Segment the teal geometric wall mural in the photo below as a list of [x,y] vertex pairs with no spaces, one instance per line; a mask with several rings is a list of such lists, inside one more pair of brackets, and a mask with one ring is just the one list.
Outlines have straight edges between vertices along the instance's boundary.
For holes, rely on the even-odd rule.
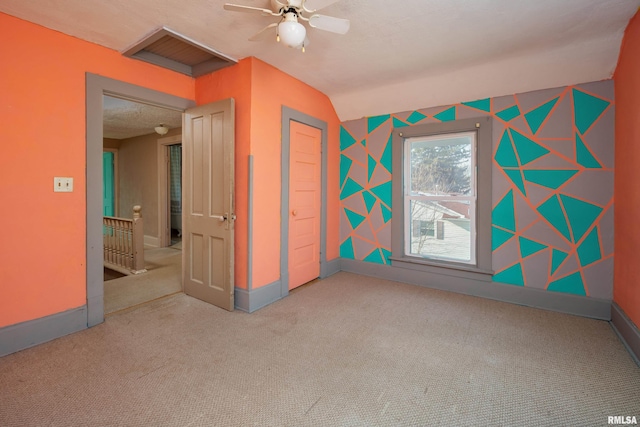
[[489,98],[485,98],[487,99],[483,99],[469,102],[463,102],[462,104],[466,106],[470,107],[486,112],[490,112],[491,110],[491,99]]
[[549,115],[551,111],[556,104],[559,98],[555,98],[532,110],[525,114],[524,116],[533,134],[535,134],[540,128],[542,124]]
[[392,191],[392,129],[474,117],[493,117],[492,226],[492,251],[493,281],[509,285],[531,287],[544,290],[607,299],[612,298],[612,277],[604,273],[613,255],[613,169],[615,101],[612,80],[493,98],[488,98],[439,107],[394,113],[343,122],[340,131],[340,196],[342,208],[340,257],[378,264],[390,264],[391,248],[391,224],[393,220]]
[[576,158],[578,163],[586,168],[602,168],[601,164],[597,161],[593,155],[586,146],[582,140],[579,134],[576,134]]
[[513,190],[507,192],[501,201],[499,201],[493,209],[492,214],[493,226],[502,228],[511,231],[515,233],[516,229],[515,214]]
[[440,113],[434,115],[433,117],[438,120],[442,122],[452,121],[456,119],[456,107],[454,106],[440,112]]
[[415,124],[426,118],[426,116],[418,111],[414,111],[406,120],[407,122],[411,124]]
[[494,275],[493,280],[497,282],[515,285],[518,286],[524,286],[524,279],[522,267],[523,266],[519,263],[507,268],[500,272]]
[[519,240],[521,254],[521,258],[525,258],[529,256],[539,252],[547,248],[548,246],[521,236],[520,235]]
[[513,105],[513,106],[507,108],[501,111],[496,113],[495,116],[499,118],[505,122],[508,122],[514,119],[520,115],[520,111],[518,106],[517,105]]

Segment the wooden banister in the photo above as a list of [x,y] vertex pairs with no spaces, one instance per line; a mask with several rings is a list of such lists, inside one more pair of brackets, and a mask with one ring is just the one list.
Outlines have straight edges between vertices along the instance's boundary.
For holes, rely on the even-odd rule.
[[137,274],[146,272],[144,261],[144,235],[143,220],[140,206],[136,205],[133,209],[133,219],[120,218],[114,217],[103,217],[103,239],[104,261],[105,267],[126,274]]

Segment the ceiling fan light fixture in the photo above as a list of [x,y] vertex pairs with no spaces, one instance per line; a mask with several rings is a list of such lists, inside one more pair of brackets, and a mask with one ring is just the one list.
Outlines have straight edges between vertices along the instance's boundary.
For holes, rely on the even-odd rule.
[[160,135],[165,135],[168,133],[169,129],[166,125],[162,124],[159,125],[154,128],[156,133]]
[[303,25],[296,21],[292,20],[286,20],[278,25],[278,35],[280,39],[286,46],[294,48],[298,47],[302,45],[305,39],[306,35],[306,29]]

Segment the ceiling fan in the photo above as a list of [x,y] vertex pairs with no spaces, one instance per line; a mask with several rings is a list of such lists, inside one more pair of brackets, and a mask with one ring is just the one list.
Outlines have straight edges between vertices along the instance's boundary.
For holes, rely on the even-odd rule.
[[305,47],[309,45],[309,40],[306,35],[306,28],[298,20],[307,22],[310,27],[339,34],[346,34],[351,24],[349,20],[318,14],[314,12],[335,3],[339,0],[271,0],[271,9],[225,3],[224,10],[254,13],[281,18],[279,22],[268,25],[248,40],[253,41],[261,40],[275,31],[276,40],[290,47],[298,48],[305,52]]

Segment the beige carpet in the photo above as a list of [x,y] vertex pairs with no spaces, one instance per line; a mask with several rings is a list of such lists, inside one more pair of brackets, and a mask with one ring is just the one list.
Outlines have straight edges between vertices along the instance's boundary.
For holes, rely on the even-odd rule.
[[349,274],[341,273],[303,288],[288,297],[254,313],[225,312],[181,293],[112,315],[102,325],[0,359],[0,426],[607,426],[607,415],[640,415],[640,371],[617,338],[608,323]]
[[181,261],[182,251],[173,247],[145,249],[144,253],[147,272],[106,281],[104,283],[104,304],[105,314],[109,314],[166,296],[182,291],[181,278]]

